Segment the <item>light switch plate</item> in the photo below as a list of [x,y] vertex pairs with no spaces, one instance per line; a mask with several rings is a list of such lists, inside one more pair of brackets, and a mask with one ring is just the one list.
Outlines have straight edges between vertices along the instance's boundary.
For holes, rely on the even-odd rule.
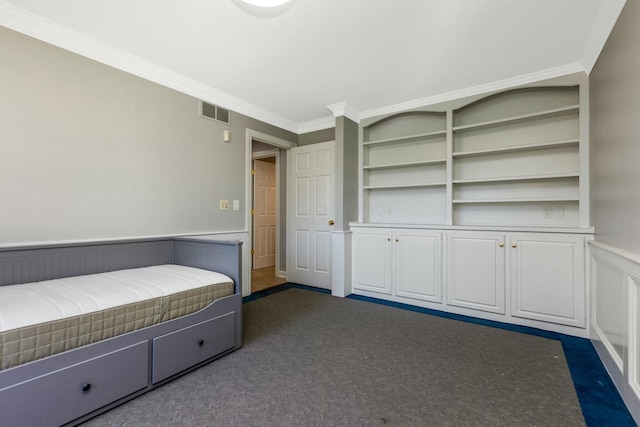
[[239,211],[240,209],[240,201],[238,200],[233,200],[233,210],[235,211]]
[[229,200],[220,200],[220,210],[229,210],[230,206]]

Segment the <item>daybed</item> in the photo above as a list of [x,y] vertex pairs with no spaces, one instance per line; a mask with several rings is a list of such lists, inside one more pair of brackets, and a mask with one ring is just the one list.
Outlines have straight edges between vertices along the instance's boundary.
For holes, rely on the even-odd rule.
[[[4,313],[0,313],[0,426],[54,426],[78,424],[240,347],[242,339],[241,242],[209,240],[194,238],[163,238],[125,241],[0,249],[0,286],[21,285],[4,287]],[[125,303],[110,290],[123,287],[126,293],[135,294],[134,301]],[[23,310],[8,303],[14,296],[14,291],[27,291],[27,296],[14,299],[25,305]],[[62,319],[49,320],[49,312],[63,312]],[[31,316],[31,324],[25,325],[21,315],[23,311]],[[89,313],[79,312],[77,307],[89,307]],[[53,294],[62,295],[62,302],[53,300]],[[160,286],[166,275],[167,285]]]

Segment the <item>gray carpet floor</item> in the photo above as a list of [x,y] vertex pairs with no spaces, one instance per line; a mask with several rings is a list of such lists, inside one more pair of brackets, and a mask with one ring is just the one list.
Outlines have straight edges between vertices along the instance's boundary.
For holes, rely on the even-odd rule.
[[581,426],[585,424],[560,342],[524,334],[456,321],[366,302],[338,298],[312,291],[294,288],[244,304],[244,345],[241,349],[85,423],[85,427],[114,426],[549,426]]

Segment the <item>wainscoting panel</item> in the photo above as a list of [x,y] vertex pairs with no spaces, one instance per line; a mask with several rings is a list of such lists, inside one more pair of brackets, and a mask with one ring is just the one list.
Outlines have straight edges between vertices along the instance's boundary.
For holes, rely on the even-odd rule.
[[597,241],[591,241],[591,282],[592,296],[591,339],[602,361],[634,418],[640,425],[640,325],[640,256]]
[[640,396],[640,310],[640,280],[634,277],[630,277],[631,287],[630,313],[631,313],[630,319],[631,323],[630,336],[630,361],[631,359],[630,370],[631,386],[637,396]]
[[626,307],[626,284],[624,271],[597,255],[593,255],[594,301],[594,308],[592,312],[592,327],[613,357],[621,372],[624,368],[623,360],[628,347],[628,319]]

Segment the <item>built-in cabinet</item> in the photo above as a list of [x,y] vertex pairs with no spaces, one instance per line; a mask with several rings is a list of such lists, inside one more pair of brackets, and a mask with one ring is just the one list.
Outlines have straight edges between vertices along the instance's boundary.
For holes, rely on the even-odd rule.
[[584,329],[586,325],[585,248],[589,235],[553,233],[434,230],[354,226],[354,243],[353,288],[354,293],[462,314],[539,327],[546,325],[559,325]]
[[449,305],[501,314],[505,314],[505,253],[504,249],[505,235],[496,233],[453,233],[447,233],[447,264],[448,268],[447,293],[447,301]]
[[439,303],[442,299],[442,247],[441,243],[442,233],[437,231],[421,230],[398,230],[374,228],[357,230],[354,243],[355,267],[354,273],[353,288],[376,293]]
[[576,76],[407,111],[363,119],[360,124],[359,221],[351,224],[354,233],[352,292],[462,314],[556,330],[586,336],[587,296],[585,244],[593,235],[589,220],[588,93],[584,75]]
[[586,308],[585,253],[586,240],[584,236],[561,234],[545,234],[511,233],[508,247],[510,262],[511,316],[585,328],[586,324],[585,313]]

